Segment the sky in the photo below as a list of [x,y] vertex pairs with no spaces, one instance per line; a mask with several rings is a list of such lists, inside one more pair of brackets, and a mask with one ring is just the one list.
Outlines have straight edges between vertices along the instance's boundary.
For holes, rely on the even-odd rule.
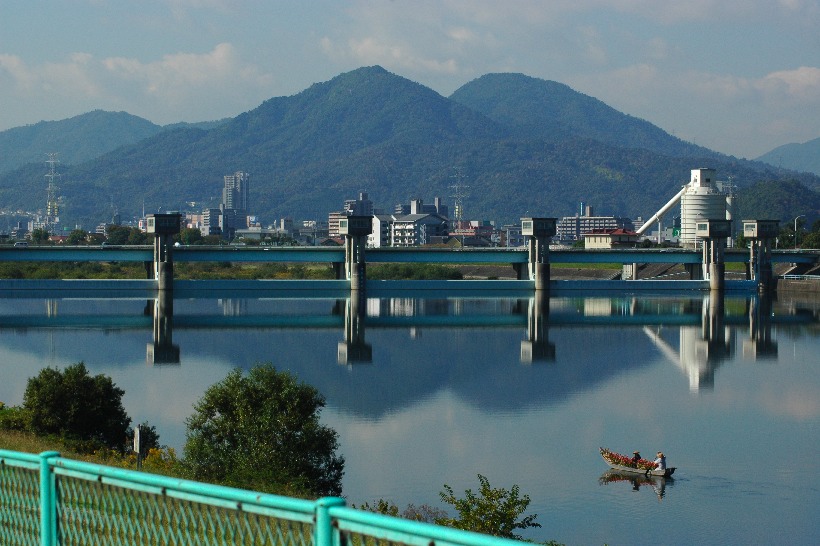
[[783,144],[804,142],[820,137],[820,0],[299,0],[0,0],[0,130],[51,120],[66,119],[92,110],[125,111],[159,124],[216,120],[251,110],[268,98],[293,95],[313,85],[362,66],[377,65],[447,96],[466,83],[487,73],[511,72],[563,83],[627,114],[647,120],[679,138],[737,157],[754,158]]

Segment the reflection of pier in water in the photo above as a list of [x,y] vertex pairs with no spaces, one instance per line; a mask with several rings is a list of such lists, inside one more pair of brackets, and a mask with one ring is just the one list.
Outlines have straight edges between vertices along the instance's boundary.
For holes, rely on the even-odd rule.
[[[0,315],[0,329],[54,328],[151,329],[154,337],[147,346],[146,355],[149,364],[180,364],[180,347],[173,343],[173,330],[227,328],[282,329],[339,329],[344,339],[338,342],[337,362],[348,365],[373,362],[374,349],[366,340],[366,329],[406,329],[416,338],[425,329],[469,327],[515,328],[524,330],[527,334],[520,344],[520,363],[555,362],[557,349],[549,336],[550,329],[591,326],[640,326],[657,348],[688,375],[693,390],[713,385],[715,368],[735,354],[737,327],[749,328],[749,336],[743,343],[743,356],[756,359],[777,357],[777,343],[772,334],[773,324],[818,323],[816,313],[780,305],[775,309],[773,299],[761,296],[735,298],[712,294],[697,298],[668,296],[649,297],[499,298],[386,297],[380,298],[315,298],[305,314],[304,307],[291,307],[287,298],[253,299],[215,296],[195,300],[199,307],[193,312],[175,310],[174,299],[168,296],[148,299],[141,316],[99,313],[72,314],[54,298],[46,299],[45,314],[26,312],[12,316]],[[676,349],[668,340],[668,327],[678,327],[679,345]],[[201,309],[215,299],[218,303],[218,309]],[[118,301],[115,297],[99,299],[106,302]]]
[[[733,320],[727,321],[725,310],[725,299],[720,295],[713,292],[703,297],[700,307],[701,325],[680,325],[679,330],[679,351],[675,350],[661,335],[662,326],[654,329],[644,325],[643,330],[667,359],[682,369],[689,376],[690,390],[696,392],[703,388],[713,388],[715,371],[721,363],[733,357],[735,353],[736,341],[736,329],[728,326],[737,322]],[[749,320],[750,337],[743,342],[743,357],[754,359],[777,358],[777,343],[772,338],[772,299],[767,295],[746,299],[745,314]],[[693,313],[697,312],[697,302],[693,300],[689,304]]]

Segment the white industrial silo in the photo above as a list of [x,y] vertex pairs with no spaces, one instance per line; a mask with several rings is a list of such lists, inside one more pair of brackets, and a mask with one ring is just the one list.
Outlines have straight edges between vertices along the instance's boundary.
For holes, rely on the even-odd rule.
[[695,235],[697,222],[707,219],[725,219],[727,212],[727,201],[726,194],[719,188],[715,178],[715,169],[702,168],[691,170],[691,179],[680,199],[681,203],[681,223],[680,242],[685,247],[695,247],[698,241]]

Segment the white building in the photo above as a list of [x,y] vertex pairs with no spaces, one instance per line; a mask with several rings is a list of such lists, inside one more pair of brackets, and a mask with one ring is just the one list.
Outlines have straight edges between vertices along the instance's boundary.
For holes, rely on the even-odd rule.
[[448,223],[446,219],[440,216],[433,214],[411,214],[394,218],[391,228],[390,245],[394,247],[408,247],[424,245],[430,243],[432,237],[448,235]]

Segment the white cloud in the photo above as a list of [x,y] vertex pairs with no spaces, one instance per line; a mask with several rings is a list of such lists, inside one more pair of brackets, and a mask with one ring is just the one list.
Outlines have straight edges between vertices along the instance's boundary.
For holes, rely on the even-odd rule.
[[119,78],[138,82],[145,92],[168,99],[184,100],[185,94],[193,90],[199,89],[212,83],[223,84],[235,76],[240,80],[234,83],[241,84],[260,77],[253,69],[249,71],[241,65],[235,50],[230,44],[223,43],[217,45],[211,52],[204,54],[182,53],[166,55],[159,61],[143,63],[135,59],[123,58],[109,58],[102,61],[104,68]]
[[[136,58],[114,57],[99,59],[88,53],[73,53],[65,61],[45,63],[39,66],[28,66],[21,58],[11,55],[0,55],[0,81],[9,81],[0,92],[0,99],[7,104],[33,104],[38,102],[52,104],[54,108],[42,108],[38,110],[59,112],[51,119],[59,119],[94,109],[125,110],[158,123],[165,123],[183,120],[196,121],[237,114],[247,109],[249,95],[259,97],[255,105],[269,97],[268,92],[273,80],[272,76],[243,61],[234,46],[222,42],[206,53],[178,53],[165,55],[159,60],[144,62]],[[8,113],[9,121],[0,117],[0,126],[14,126],[15,122]]]
[[820,68],[803,66],[796,69],[773,72],[760,80],[757,86],[766,93],[781,93],[798,100],[815,103],[820,102]]
[[414,52],[412,48],[405,45],[386,43],[375,37],[367,37],[359,39],[351,39],[345,44],[341,46],[326,37],[321,40],[321,44],[326,53],[338,60],[345,60],[364,65],[382,65],[395,71],[426,72],[453,74],[459,70],[455,59],[438,59],[425,57]]

